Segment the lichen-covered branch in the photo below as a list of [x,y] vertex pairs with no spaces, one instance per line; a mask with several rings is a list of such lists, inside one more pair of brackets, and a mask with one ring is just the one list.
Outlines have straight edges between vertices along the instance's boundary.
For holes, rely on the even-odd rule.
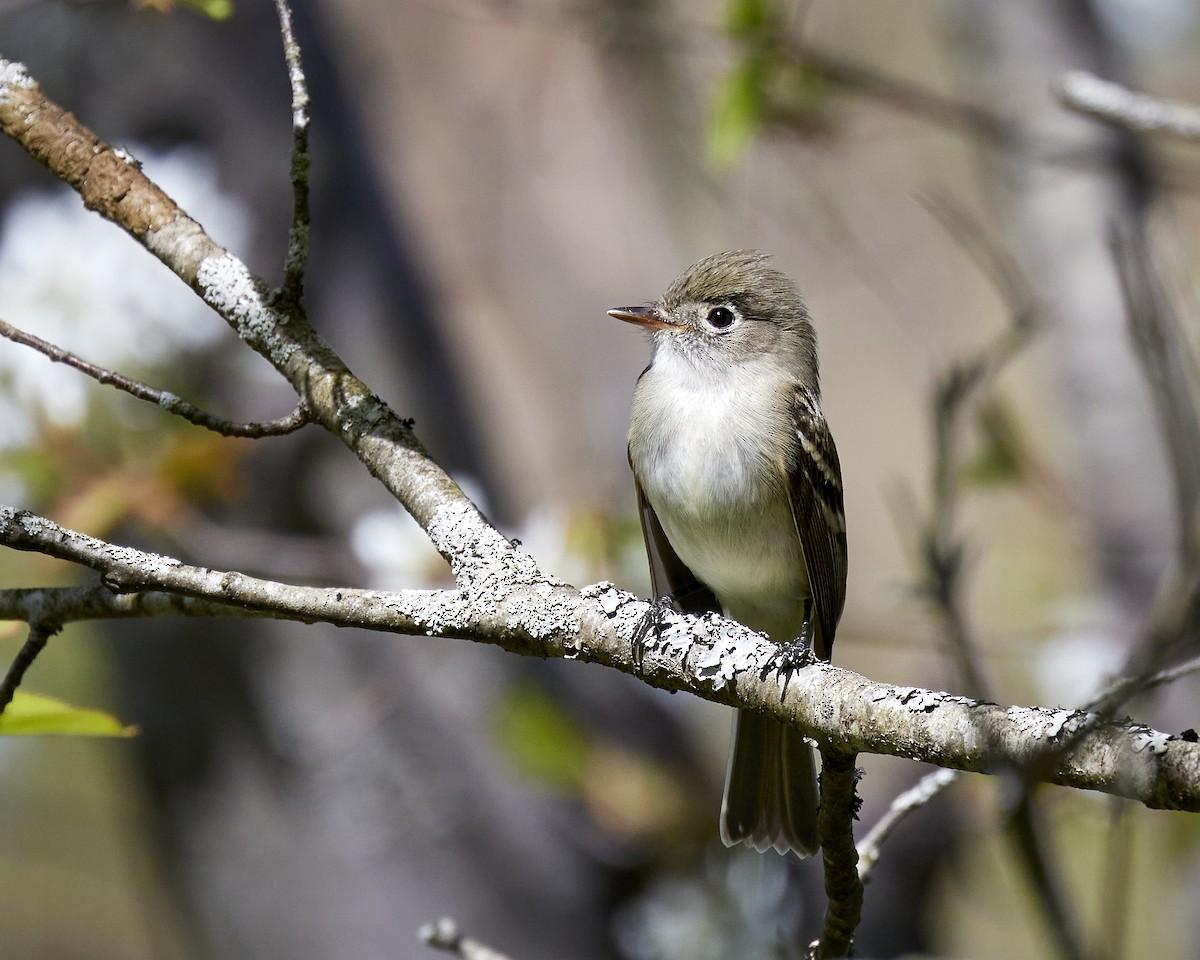
[[[1149,807],[1200,812],[1200,746],[1189,736],[1173,736],[1137,723],[1099,719],[1082,711],[999,705],[941,692],[880,683],[822,662],[780,676],[776,645],[735,622],[712,614],[701,617],[664,613],[662,633],[644,640],[636,658],[632,643],[650,604],[603,582],[580,590],[542,574],[530,556],[514,549],[474,554],[471,573],[455,589],[383,591],[291,585],[184,564],[175,559],[111,544],[64,528],[27,512],[0,507],[0,545],[33,551],[88,566],[116,593],[168,592],[244,613],[398,633],[461,638],[494,644],[515,653],[596,663],[633,674],[662,689],[687,691],[713,702],[761,711],[799,728],[825,746],[843,754],[870,753],[900,756],[970,772],[989,773],[1026,768],[1082,727],[1091,728],[1051,763],[1036,766],[1037,779],[1065,786],[1095,790],[1140,801]],[[39,604],[30,591],[0,591],[0,618],[27,619]],[[121,616],[115,606],[96,613],[95,595],[80,607],[80,616]],[[179,613],[208,613],[214,608],[203,606]],[[61,609],[55,620],[79,619]],[[444,540],[455,534],[437,530]]]
[[269,286],[205,233],[204,229],[122,154],[103,141],[68,112],[47,98],[21,65],[0,59],[0,130],[79,193],[86,207],[116,224],[155,255],[224,318],[243,341],[271,362],[293,387],[314,420],[339,437],[419,522],[459,577],[470,577],[481,553],[513,552],[506,539],[487,523],[450,477],[431,460],[409,425],[357,378],[312,328],[298,304],[273,296]]

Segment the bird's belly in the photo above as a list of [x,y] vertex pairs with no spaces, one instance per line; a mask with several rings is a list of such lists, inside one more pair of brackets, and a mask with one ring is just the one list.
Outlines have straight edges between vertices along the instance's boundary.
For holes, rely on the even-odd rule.
[[688,483],[686,477],[677,473],[678,484],[666,489],[643,488],[675,552],[696,577],[711,589],[727,612],[739,621],[778,640],[790,639],[799,634],[804,617],[803,602],[809,591],[803,557],[785,491],[779,485],[754,482],[743,476],[738,484],[737,472],[725,464],[726,471],[710,470],[705,482]]

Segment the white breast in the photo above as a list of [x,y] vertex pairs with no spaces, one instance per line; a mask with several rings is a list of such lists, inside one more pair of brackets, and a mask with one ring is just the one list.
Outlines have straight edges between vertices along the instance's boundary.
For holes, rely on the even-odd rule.
[[782,452],[790,429],[785,397],[765,384],[778,381],[747,365],[717,373],[708,368],[701,377],[687,360],[661,354],[640,380],[634,397],[634,421],[638,426],[630,435],[630,459],[640,484],[678,556],[700,580],[711,588],[730,615],[752,627],[788,640],[799,632],[808,582],[786,491]]

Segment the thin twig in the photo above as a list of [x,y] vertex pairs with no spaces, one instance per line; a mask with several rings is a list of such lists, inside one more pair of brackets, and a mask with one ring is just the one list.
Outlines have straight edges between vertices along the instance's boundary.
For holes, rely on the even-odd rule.
[[275,0],[279,19],[292,96],[292,127],[293,135],[290,165],[290,176],[293,193],[293,208],[285,266],[285,278],[281,293],[285,302],[297,306],[302,298],[310,244],[311,225],[310,220],[308,177],[310,164],[308,144],[309,112],[310,100],[301,58],[301,51],[295,36],[292,11],[288,0]]
[[863,897],[863,887],[858,870],[858,854],[853,835],[853,823],[857,820],[861,801],[856,792],[859,775],[854,754],[822,747],[822,768],[820,780],[819,836],[824,869],[824,879],[827,902],[822,934],[815,954],[816,958],[837,958],[850,956],[854,932],[860,920]]
[[28,637],[10,665],[0,684],[0,714],[2,714],[11,702],[24,677],[25,673],[45,647],[50,637],[61,628],[57,625],[50,625],[42,621],[30,622]]
[[1142,691],[1170,683],[1196,672],[1200,672],[1200,655],[1161,671],[1143,680]]
[[445,916],[434,923],[427,924],[418,931],[418,938],[432,948],[455,954],[463,960],[508,960],[507,956],[478,941],[461,935],[454,920]]
[[1195,345],[1185,333],[1184,322],[1169,290],[1144,223],[1136,223],[1111,227],[1109,242],[1125,302],[1128,328],[1145,380],[1151,391],[1173,472],[1181,560],[1186,566],[1200,551],[1196,524],[1200,501],[1200,365],[1195,352]]
[[1052,866],[1056,859],[1048,854],[1049,845],[1038,809],[1034,806],[1034,793],[1028,784],[1020,782],[1016,794],[1015,801],[1008,804],[1007,831],[1043,911],[1060,956],[1070,960],[1083,960],[1086,956],[1082,938],[1057,873]]
[[1125,955],[1132,884],[1133,838],[1134,818],[1130,816],[1130,808],[1126,802],[1112,797],[1109,806],[1109,823],[1101,890],[1101,929],[1096,948],[1093,953],[1094,960],[1121,960]]
[[[777,51],[795,63],[816,72],[818,76],[832,86],[878,101],[888,107],[980,139],[991,145],[1013,149],[1023,144],[1024,138],[1018,124],[985,107],[956,99],[831,53],[804,39],[780,38]],[[810,125],[796,111],[773,105],[768,116],[773,122],[802,127]]]
[[967,692],[976,697],[988,697],[989,689],[962,601],[962,574],[965,550],[955,531],[961,488],[961,465],[958,451],[964,417],[984,390],[1029,341],[1038,327],[1039,316],[1036,298],[1017,265],[958,204],[944,196],[922,199],[926,207],[991,280],[1010,308],[1010,323],[992,342],[971,358],[953,365],[937,384],[932,400],[934,431],[931,515],[922,536],[927,581],[926,592],[942,621],[943,631]]
[[169,413],[223,436],[255,439],[292,433],[308,424],[312,418],[302,402],[290,414],[270,421],[240,423],[226,420],[193,405],[171,393],[131,379],[117,372],[94,364],[58,346],[0,320],[0,336],[35,350],[54,362],[65,364],[102,384],[121,390],[139,399],[153,403]]
[[881,847],[894,830],[909,813],[926,805],[961,776],[958,771],[941,768],[926,775],[917,784],[895,797],[889,808],[857,845],[859,858],[858,865],[859,879],[865,884],[869,881],[871,872],[878,860]]
[[1185,103],[1161,99],[1133,91],[1120,84],[1100,78],[1089,72],[1078,70],[1066,73],[1061,80],[1060,95],[1062,102],[1069,108],[1137,132],[1157,132],[1191,140],[1200,140],[1200,107]]

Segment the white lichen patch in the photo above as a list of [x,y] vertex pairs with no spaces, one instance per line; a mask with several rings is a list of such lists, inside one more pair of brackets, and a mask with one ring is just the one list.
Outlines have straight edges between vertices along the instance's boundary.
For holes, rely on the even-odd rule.
[[29,76],[24,64],[0,59],[0,96],[5,96],[12,88],[29,89],[35,87],[35,81]]
[[573,595],[566,591],[557,589],[548,582],[539,582],[530,585],[516,595],[507,606],[513,625],[535,640],[545,640],[557,636],[577,636],[579,632],[578,608]]
[[702,648],[701,654],[695,661],[697,676],[710,684],[715,691],[734,684],[737,674],[755,668],[756,664],[749,663],[738,640],[742,638],[742,631],[724,623],[716,633],[712,644]]
[[1155,755],[1161,755],[1167,752],[1169,743],[1172,737],[1165,733],[1147,727],[1143,727],[1135,733],[1133,749],[1137,752],[1148,750]]
[[123,162],[135,169],[140,170],[142,166],[141,162],[133,155],[131,151],[123,147],[114,147],[112,151],[113,155]]
[[617,611],[626,603],[637,600],[632,594],[620,590],[612,583],[606,580],[583,587],[580,592],[581,596],[585,599],[593,599],[597,601],[605,615],[610,618],[616,615]]
[[[672,611],[661,611],[657,616],[657,621],[643,630],[644,635],[640,640],[640,660],[645,668],[656,661],[661,662],[669,669],[677,668],[683,661],[692,644],[692,635],[688,618]],[[628,606],[631,631],[636,632],[642,629],[647,615],[651,613],[650,606],[639,603]]]
[[1052,739],[1071,732],[1086,718],[1085,714],[1063,708],[1051,708],[1011,706],[1005,712],[1007,718],[1023,733],[1031,734],[1043,739]]
[[943,703],[946,697],[945,693],[917,688],[911,688],[900,700],[911,713],[930,713]]
[[488,524],[470,501],[456,497],[444,501],[436,508],[427,528],[428,536],[439,552],[452,558],[453,571],[460,584],[476,593],[489,590],[505,591],[524,582],[540,582],[559,587],[559,582],[541,574],[534,559],[528,553],[514,548],[511,542]]
[[[233,325],[240,337],[255,346],[266,348],[269,359],[277,368],[286,365],[297,348],[295,344],[275,335],[285,318],[267,304],[261,285],[242,262],[228,253],[206,256],[200,261],[196,274],[196,280],[204,300]],[[208,251],[213,245],[209,238],[194,236],[194,228],[188,242],[203,243]],[[163,242],[179,242],[180,236],[163,236]],[[179,224],[174,228],[180,235],[188,231],[185,224]],[[184,216],[181,220],[198,228],[194,222]],[[148,236],[147,245],[157,253]]]
[[1073,711],[1060,708],[1055,710],[1050,711],[1046,719],[1046,725],[1043,733],[1045,737],[1052,738],[1056,737],[1060,734],[1071,719]]

